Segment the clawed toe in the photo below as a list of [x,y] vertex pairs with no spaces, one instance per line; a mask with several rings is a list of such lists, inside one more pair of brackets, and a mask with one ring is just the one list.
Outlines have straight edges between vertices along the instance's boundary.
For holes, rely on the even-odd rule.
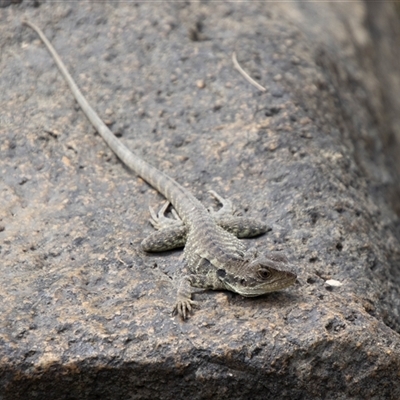
[[152,207],[149,207],[151,218],[148,220],[155,229],[159,230],[180,224],[183,224],[177,212],[173,209],[171,211],[173,218],[169,218],[165,216],[165,214],[171,202],[166,201],[161,208],[157,214]]
[[221,203],[222,207],[217,211],[216,211],[212,209],[208,209],[210,213],[216,216],[220,216],[228,214],[230,215],[234,214],[235,210],[232,203],[229,199],[224,198],[214,191],[213,190],[209,190],[209,192],[217,201]]
[[173,313],[174,315],[178,314],[181,318],[181,319],[186,320],[189,315],[192,311],[192,309],[196,307],[198,303],[192,300],[188,299],[186,300],[179,300],[176,304],[174,308]]

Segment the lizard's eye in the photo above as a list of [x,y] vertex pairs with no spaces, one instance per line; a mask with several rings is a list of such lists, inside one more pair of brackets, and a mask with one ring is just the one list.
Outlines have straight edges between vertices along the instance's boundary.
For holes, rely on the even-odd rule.
[[258,273],[259,277],[264,280],[270,279],[269,278],[271,275],[271,273],[269,269],[263,268],[258,271]]

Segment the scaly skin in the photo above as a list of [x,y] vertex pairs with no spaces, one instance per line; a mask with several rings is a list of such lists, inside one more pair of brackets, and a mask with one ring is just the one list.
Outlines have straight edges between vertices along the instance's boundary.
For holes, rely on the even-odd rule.
[[[254,219],[234,216],[232,204],[214,192],[210,193],[224,205],[218,212],[210,212],[187,190],[173,179],[134,154],[117,139],[92,108],[82,94],[57,53],[40,29],[29,21],[22,22],[36,31],[52,56],[61,73],[67,82],[76,100],[91,123],[107,144],[123,163],[161,193],[168,201],[157,215],[151,210],[151,222],[157,230],[141,243],[145,251],[163,251],[178,247],[184,246],[184,258],[188,274],[183,276],[179,281],[175,311],[185,320],[194,305],[192,298],[193,287],[217,290],[221,289],[233,291],[247,297],[252,297],[286,288],[295,282],[297,276],[288,270],[289,266],[286,258],[278,253],[257,254],[253,249],[247,250],[244,244],[237,238],[256,236],[266,231],[266,224]],[[166,218],[164,214],[170,202],[174,208],[173,213],[174,219]]]

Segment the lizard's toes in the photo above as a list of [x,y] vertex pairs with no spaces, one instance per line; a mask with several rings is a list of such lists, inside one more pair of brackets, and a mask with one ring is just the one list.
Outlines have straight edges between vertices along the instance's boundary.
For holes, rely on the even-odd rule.
[[179,300],[176,304],[174,308],[173,313],[174,315],[178,314],[183,320],[186,320],[189,315],[190,312],[191,314],[192,309],[196,307],[198,303],[192,300],[188,299],[186,300]]

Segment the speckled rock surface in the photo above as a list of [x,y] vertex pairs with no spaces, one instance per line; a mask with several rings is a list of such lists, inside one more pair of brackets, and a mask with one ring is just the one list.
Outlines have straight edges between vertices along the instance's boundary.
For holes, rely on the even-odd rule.
[[[378,8],[363,3],[319,4],[246,4],[200,3],[43,4],[26,2],[0,10],[0,109],[0,313],[0,399],[278,399],[400,399],[400,232],[398,216],[400,127],[398,57],[399,42],[398,21],[389,3]],[[181,251],[155,255],[141,253],[138,244],[152,229],[148,221],[148,205],[159,207],[164,199],[120,164],[82,114],[50,57],[34,32],[19,23],[27,17],[44,29],[88,99],[112,130],[133,150],[192,190],[208,206],[215,205],[206,192],[211,189],[231,198],[242,213],[264,219],[272,230],[251,242],[262,249],[283,250],[297,267],[298,281],[294,287],[261,298],[247,299],[229,292],[208,292],[195,295],[201,305],[186,323],[170,314],[175,298],[173,278],[179,269]],[[259,92],[239,75],[230,61],[234,49],[241,64],[267,91]]]

